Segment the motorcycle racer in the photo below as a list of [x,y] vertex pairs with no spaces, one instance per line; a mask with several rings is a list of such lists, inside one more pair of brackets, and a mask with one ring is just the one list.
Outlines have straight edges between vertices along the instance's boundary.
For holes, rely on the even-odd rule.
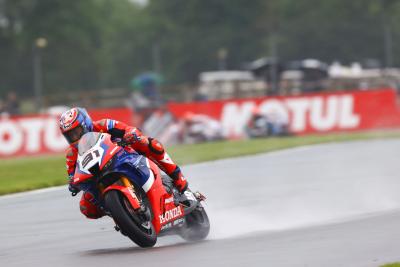
[[[178,165],[175,164],[166,152],[162,144],[154,138],[146,136],[137,128],[116,120],[110,119],[104,119],[97,121],[92,121],[85,108],[75,107],[64,112],[60,117],[59,126],[62,133],[70,145],[66,153],[66,163],[69,180],[69,189],[75,196],[80,190],[72,185],[71,180],[74,175],[78,153],[77,145],[81,137],[88,132],[98,132],[107,133],[111,135],[113,139],[119,139],[130,146],[126,149],[130,148],[143,155],[158,165],[158,167],[172,178],[175,186],[180,192],[184,192],[188,188],[188,183],[182,173]],[[80,210],[87,218],[96,219],[101,217],[105,214],[100,208],[97,202],[96,191],[88,189],[89,190],[83,190],[84,192],[80,201]]]

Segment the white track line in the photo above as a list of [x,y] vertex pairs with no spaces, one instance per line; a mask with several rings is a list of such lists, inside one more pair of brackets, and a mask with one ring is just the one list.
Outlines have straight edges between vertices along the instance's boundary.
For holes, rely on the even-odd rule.
[[0,196],[0,200],[10,199],[15,198],[27,196],[40,194],[50,192],[57,191],[66,190],[66,185],[64,185],[60,186],[52,187],[40,189],[24,192],[17,193],[13,193],[8,195]]
[[[328,142],[330,143],[325,143],[309,145],[300,146],[291,148],[286,148],[268,152],[264,153],[260,153],[240,156],[232,157],[221,159],[206,162],[202,162],[190,164],[184,166],[201,165],[207,164],[210,162],[215,162],[234,161],[239,159],[237,158],[260,156],[258,155],[267,154],[276,155],[308,150],[315,147],[327,145],[332,145],[339,144],[345,142]],[[34,195],[66,189],[66,185],[61,185],[63,186],[59,186],[41,189],[33,190],[25,192],[15,193],[9,194],[2,196],[0,196],[0,200],[9,199],[27,196]],[[366,140],[354,140],[353,142],[361,142]]]

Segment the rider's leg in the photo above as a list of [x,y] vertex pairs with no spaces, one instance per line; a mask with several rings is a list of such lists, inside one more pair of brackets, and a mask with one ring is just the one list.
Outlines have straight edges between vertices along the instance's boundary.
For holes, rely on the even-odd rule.
[[142,142],[135,143],[135,147],[134,148],[144,154],[150,159],[154,162],[166,173],[172,178],[176,187],[180,191],[185,191],[188,185],[188,184],[181,170],[177,164],[172,160],[165,150],[162,144],[157,140],[153,138],[147,138],[143,137]]
[[186,190],[188,186],[188,184],[180,169],[172,160],[166,152],[163,146],[157,139],[145,136],[140,130],[136,128],[132,127],[125,129],[125,133],[123,138],[126,143],[131,144],[132,148],[141,154],[143,154],[148,158],[155,162],[158,166],[174,180],[175,187],[182,192]]
[[80,202],[80,209],[81,211],[87,218],[92,219],[97,219],[104,216],[105,215],[104,213],[95,202],[95,198],[93,194],[91,192],[87,191],[83,193]]

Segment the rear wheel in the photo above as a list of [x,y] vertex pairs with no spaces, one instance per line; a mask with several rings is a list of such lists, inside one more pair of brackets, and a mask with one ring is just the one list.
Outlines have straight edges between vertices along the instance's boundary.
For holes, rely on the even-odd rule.
[[180,234],[182,238],[188,241],[197,241],[205,239],[208,235],[210,230],[210,224],[208,216],[203,206],[200,203],[199,206],[192,212],[185,216],[186,224],[182,229]]
[[105,201],[106,207],[110,212],[113,218],[117,224],[123,234],[127,236],[134,242],[141,247],[150,247],[154,246],[157,240],[157,236],[153,225],[150,221],[133,209],[131,205],[125,196],[120,192],[116,190],[111,190],[105,194]]

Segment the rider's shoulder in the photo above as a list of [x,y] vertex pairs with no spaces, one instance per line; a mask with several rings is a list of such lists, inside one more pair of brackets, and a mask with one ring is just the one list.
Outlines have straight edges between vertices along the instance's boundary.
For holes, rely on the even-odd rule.
[[107,120],[109,119],[99,119],[101,120],[94,121],[93,124],[94,129],[98,129],[105,128],[107,125]]
[[107,119],[101,119],[93,122],[93,130],[97,132],[106,132],[112,129],[116,128],[125,127],[125,125],[118,121],[113,119],[109,119],[105,118]]

